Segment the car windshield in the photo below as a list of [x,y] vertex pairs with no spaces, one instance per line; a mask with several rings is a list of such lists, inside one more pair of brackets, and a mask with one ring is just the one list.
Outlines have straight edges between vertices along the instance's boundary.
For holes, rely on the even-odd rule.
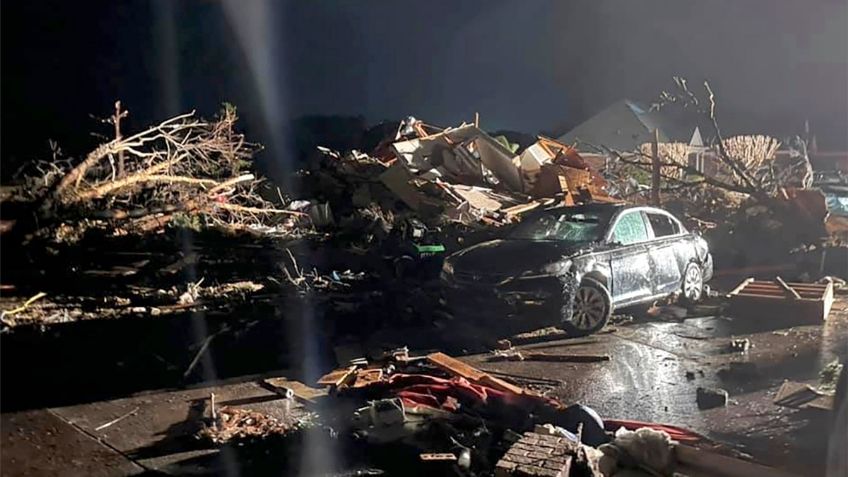
[[577,243],[588,242],[599,240],[608,219],[607,215],[594,212],[585,212],[577,213],[573,212],[563,213],[547,213],[532,217],[528,217],[513,230],[509,237],[513,239],[540,241],[561,241]]

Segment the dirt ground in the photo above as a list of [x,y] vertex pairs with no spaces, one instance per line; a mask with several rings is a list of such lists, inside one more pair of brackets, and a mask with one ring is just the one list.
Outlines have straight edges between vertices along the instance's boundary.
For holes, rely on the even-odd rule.
[[[839,294],[828,321],[821,325],[789,326],[764,315],[754,323],[714,316],[703,316],[674,321],[640,319],[611,326],[607,331],[590,337],[569,339],[556,335],[530,337],[517,349],[562,353],[608,354],[612,359],[596,363],[490,362],[490,353],[472,353],[461,358],[482,369],[513,376],[515,381],[557,397],[567,403],[580,403],[595,409],[603,417],[657,422],[684,426],[766,463],[805,475],[822,475],[829,420],[827,413],[788,409],[771,403],[784,378],[816,385],[820,368],[836,357],[845,357],[848,349],[848,296]],[[337,448],[334,440],[319,432],[308,433],[296,443],[277,442],[258,448],[206,445],[193,437],[203,404],[213,392],[219,404],[257,410],[285,419],[305,413],[303,406],[266,389],[259,377],[246,376],[178,391],[146,389],[131,396],[105,400],[65,399],[66,404],[40,407],[26,406],[2,414],[2,475],[66,475],[71,468],[76,475],[135,475],[236,474],[248,475],[313,474],[317,469],[336,470],[338,475],[365,475],[369,462],[362,459],[363,454]],[[729,406],[700,411],[694,400],[698,386],[724,388],[730,393]],[[730,339],[747,338],[751,344],[748,352],[731,351]],[[328,368],[318,356],[311,356],[317,372]],[[433,334],[456,339],[455,333],[443,329]],[[52,393],[63,394],[64,386],[56,386]],[[419,333],[417,339],[424,344],[427,333]],[[103,426],[121,416],[127,416],[110,426]],[[470,351],[483,349],[478,342]]]

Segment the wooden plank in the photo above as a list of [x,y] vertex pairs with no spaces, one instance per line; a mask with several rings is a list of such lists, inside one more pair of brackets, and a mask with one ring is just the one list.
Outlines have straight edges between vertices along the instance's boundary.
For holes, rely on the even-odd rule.
[[487,375],[483,372],[465,363],[438,351],[427,356],[429,362],[452,374],[460,376],[472,381],[478,381]]
[[[823,285],[819,286],[818,285],[814,286],[799,284],[791,283],[786,283],[791,287],[796,290],[806,291],[813,292],[823,292],[827,287]],[[780,290],[781,288],[775,284],[759,283],[750,283],[744,289],[759,289],[776,290]]]
[[287,396],[288,391],[291,391],[297,399],[309,404],[313,404],[318,400],[329,395],[326,388],[322,389],[311,387],[298,381],[289,380],[283,377],[277,378],[269,378],[262,381],[265,387],[282,396]]
[[[822,288],[822,289],[826,287],[826,284],[822,283],[796,282],[786,282],[790,285],[794,287]],[[754,280],[747,285],[751,286],[777,286],[775,282],[762,280]]]
[[320,385],[333,386],[337,387],[352,379],[355,375],[357,367],[355,366],[349,366],[351,367],[337,369],[321,377],[316,383]]
[[[749,286],[739,291],[739,293],[781,293],[785,294],[787,292],[780,288],[775,288],[755,287]],[[800,294],[805,294],[810,296],[814,296],[820,299],[822,295],[825,291],[825,289],[814,290],[806,289],[792,288]]]
[[[737,296],[741,295],[752,296],[773,297],[786,298],[786,292],[779,290],[755,290],[745,289],[736,295]],[[799,296],[803,299],[819,301],[821,300],[821,293],[802,292]]]
[[423,453],[419,455],[421,461],[429,462],[436,461],[445,462],[449,462],[456,461],[457,457],[451,453]]
[[755,280],[752,278],[747,278],[742,282],[733,290],[727,295],[730,296],[735,295],[741,291],[744,287]]
[[528,390],[487,374],[465,363],[438,351],[427,356],[428,361],[440,368],[450,373],[464,378],[471,382],[488,386],[495,389],[516,394],[536,394]]
[[589,362],[610,361],[610,355],[583,354],[554,354],[542,352],[523,352],[522,354],[525,360],[536,361],[565,362]]
[[[751,293],[738,293],[733,299],[743,298],[748,298],[759,299],[767,301],[773,301],[771,300],[782,301],[787,301],[786,296],[782,294],[780,295],[769,294]],[[820,299],[810,298],[803,298],[794,301],[803,302],[820,302]]]
[[823,305],[822,309],[823,311],[823,320],[827,320],[834,301],[834,287],[833,282],[829,282],[826,289],[822,299]]

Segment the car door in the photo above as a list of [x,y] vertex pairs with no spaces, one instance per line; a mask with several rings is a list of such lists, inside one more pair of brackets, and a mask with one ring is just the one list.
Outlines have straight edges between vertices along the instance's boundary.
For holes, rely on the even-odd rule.
[[678,253],[683,241],[680,224],[672,217],[664,213],[646,211],[644,214],[652,234],[652,239],[648,244],[649,255],[654,275],[654,294],[673,293],[680,288],[682,281],[682,272]]
[[621,214],[613,225],[609,239],[614,246],[610,253],[610,263],[612,278],[612,290],[613,300],[616,305],[624,305],[635,302],[653,295],[652,274],[648,248],[649,233],[641,211],[632,209]]

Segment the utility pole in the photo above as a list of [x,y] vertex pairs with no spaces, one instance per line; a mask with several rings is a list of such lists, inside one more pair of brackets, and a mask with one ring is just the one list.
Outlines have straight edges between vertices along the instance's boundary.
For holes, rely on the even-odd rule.
[[658,129],[655,129],[651,145],[652,157],[652,177],[651,200],[651,204],[654,206],[660,206],[660,175],[661,167],[658,148],[659,138],[659,133]]

